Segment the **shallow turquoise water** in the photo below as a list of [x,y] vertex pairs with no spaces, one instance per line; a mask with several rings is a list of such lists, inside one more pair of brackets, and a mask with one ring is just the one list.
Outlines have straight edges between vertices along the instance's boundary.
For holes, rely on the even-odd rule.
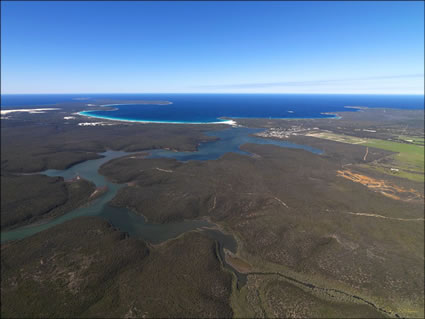
[[[98,187],[107,186],[107,191],[98,198],[83,207],[78,208],[64,215],[48,221],[42,224],[27,226],[1,233],[1,242],[21,239],[32,235],[69,220],[83,216],[98,216],[107,220],[115,227],[126,232],[132,237],[141,238],[151,243],[156,244],[176,237],[186,232],[197,229],[201,230],[209,237],[217,241],[219,246],[219,253],[225,267],[235,273],[238,287],[244,286],[247,279],[246,275],[238,272],[225,262],[224,253],[225,248],[236,254],[237,248],[237,243],[233,236],[214,229],[216,225],[203,219],[187,220],[181,222],[165,224],[157,224],[147,223],[143,216],[136,214],[125,208],[112,207],[108,205],[120,188],[124,187],[124,184],[117,184],[110,182],[98,172],[101,165],[113,159],[132,154],[121,151],[107,151],[101,154],[102,158],[87,161],[73,166],[65,170],[47,170],[40,173],[50,176],[61,176],[66,180],[79,176],[92,182]],[[219,140],[201,144],[196,152],[176,152],[164,150],[150,150],[150,158],[157,158],[164,157],[176,159],[180,161],[199,160],[211,160],[216,159],[228,152],[232,152],[249,155],[238,147],[246,143],[269,144],[285,147],[303,149],[314,154],[322,154],[320,150],[287,142],[253,137],[248,135],[261,130],[244,128],[231,128],[226,130],[209,132],[208,135],[219,137]]]
[[117,151],[108,151],[100,154],[104,156],[100,159],[90,160],[76,165],[66,170],[47,170],[40,173],[50,176],[61,176],[65,179],[71,179],[79,175],[83,178],[95,183],[97,187],[107,186],[108,190],[98,198],[91,202],[86,206],[78,208],[66,214],[41,224],[27,226],[1,233],[1,242],[21,239],[37,233],[64,222],[82,216],[99,216],[104,218],[122,231],[128,232],[132,236],[139,237],[153,243],[158,243],[165,240],[176,237],[182,233],[202,227],[211,227],[215,225],[203,220],[190,220],[176,223],[166,224],[151,224],[146,222],[144,217],[133,213],[128,209],[112,207],[107,204],[115,196],[119,189],[125,186],[124,184],[117,184],[110,182],[103,176],[98,173],[99,167],[110,160],[127,155],[132,154],[127,152]]
[[[108,191],[87,205],[72,211],[64,215],[48,221],[42,224],[27,226],[1,233],[1,242],[21,239],[80,216],[100,216],[111,222],[117,228],[128,233],[132,236],[139,237],[153,243],[158,243],[177,236],[188,231],[205,227],[214,227],[215,225],[204,220],[188,220],[176,223],[164,224],[155,224],[147,223],[143,216],[135,214],[127,209],[112,207],[107,204],[124,185],[110,182],[103,176],[98,173],[99,166],[111,160],[130,154],[122,151],[108,151],[101,154],[102,158],[86,161],[73,166],[65,170],[47,170],[40,173],[50,176],[62,176],[66,180],[79,176],[93,182],[98,187],[107,186]],[[248,136],[261,130],[256,129],[242,128],[231,128],[226,130],[209,132],[206,134],[221,138],[216,141],[201,144],[196,152],[177,152],[165,150],[150,150],[150,158],[173,158],[180,161],[199,160],[214,160],[226,153],[233,152],[248,155],[250,154],[239,149],[241,145],[246,143],[269,144],[285,147],[303,149],[311,153],[320,154],[320,150],[305,146],[282,141],[272,140]],[[237,247],[233,237],[222,234],[220,240],[230,250],[234,251]],[[215,233],[209,230],[210,235]]]
[[355,106],[423,109],[423,96],[393,95],[307,94],[159,94],[151,95],[122,95],[121,100],[139,97],[148,100],[165,100],[173,103],[168,105],[131,105],[124,102],[120,105],[114,105],[114,111],[106,111],[98,110],[81,113],[87,116],[109,119],[163,123],[215,123],[226,119],[249,118],[326,118],[335,117],[331,113],[357,110],[344,108],[347,106]]

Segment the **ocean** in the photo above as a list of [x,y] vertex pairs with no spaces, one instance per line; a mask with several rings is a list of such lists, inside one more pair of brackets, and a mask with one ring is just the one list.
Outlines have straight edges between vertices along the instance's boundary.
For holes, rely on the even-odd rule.
[[11,94],[1,96],[1,109],[46,107],[58,103],[79,101],[89,104],[97,99],[126,100],[165,100],[173,103],[169,105],[124,105],[115,105],[116,111],[98,111],[84,113],[88,115],[103,118],[138,121],[160,122],[195,123],[208,123],[221,121],[221,118],[320,118],[333,117],[329,113],[344,111],[355,111],[355,109],[346,108],[346,106],[361,106],[373,108],[379,107],[405,109],[424,109],[424,95],[377,95],[319,94],[163,94],[31,94],[19,95]]

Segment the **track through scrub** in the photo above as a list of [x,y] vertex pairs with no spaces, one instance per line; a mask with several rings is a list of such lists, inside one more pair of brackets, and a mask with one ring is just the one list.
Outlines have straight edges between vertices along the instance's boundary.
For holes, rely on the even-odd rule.
[[298,284],[311,289],[321,291],[325,293],[332,298],[337,298],[333,293],[344,295],[346,297],[352,298],[364,303],[385,314],[393,316],[397,318],[402,318],[400,315],[394,312],[387,310],[364,298],[359,296],[350,294],[340,290],[332,288],[325,288],[317,286],[313,284],[296,279],[292,277],[275,272],[250,272],[246,275],[273,275],[281,277],[288,281]]

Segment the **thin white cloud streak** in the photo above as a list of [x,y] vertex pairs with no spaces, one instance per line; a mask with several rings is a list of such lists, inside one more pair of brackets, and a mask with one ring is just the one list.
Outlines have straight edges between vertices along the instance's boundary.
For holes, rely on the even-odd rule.
[[302,81],[271,82],[267,83],[253,83],[231,84],[207,85],[197,86],[197,88],[222,89],[238,89],[261,88],[284,87],[291,86],[289,87],[317,86],[321,86],[331,84],[346,84],[350,82],[368,81],[381,80],[388,80],[405,79],[422,78],[422,82],[423,84],[424,74],[411,74],[407,75],[380,76],[372,77],[357,78],[345,79],[332,79],[324,80]]

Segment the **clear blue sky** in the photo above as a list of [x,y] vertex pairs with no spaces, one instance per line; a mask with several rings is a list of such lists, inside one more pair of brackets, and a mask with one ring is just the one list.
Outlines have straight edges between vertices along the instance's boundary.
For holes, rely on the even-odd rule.
[[424,94],[424,2],[102,2],[71,1],[67,2],[1,2],[1,28],[2,93],[124,93],[195,92],[274,93],[381,93]]

